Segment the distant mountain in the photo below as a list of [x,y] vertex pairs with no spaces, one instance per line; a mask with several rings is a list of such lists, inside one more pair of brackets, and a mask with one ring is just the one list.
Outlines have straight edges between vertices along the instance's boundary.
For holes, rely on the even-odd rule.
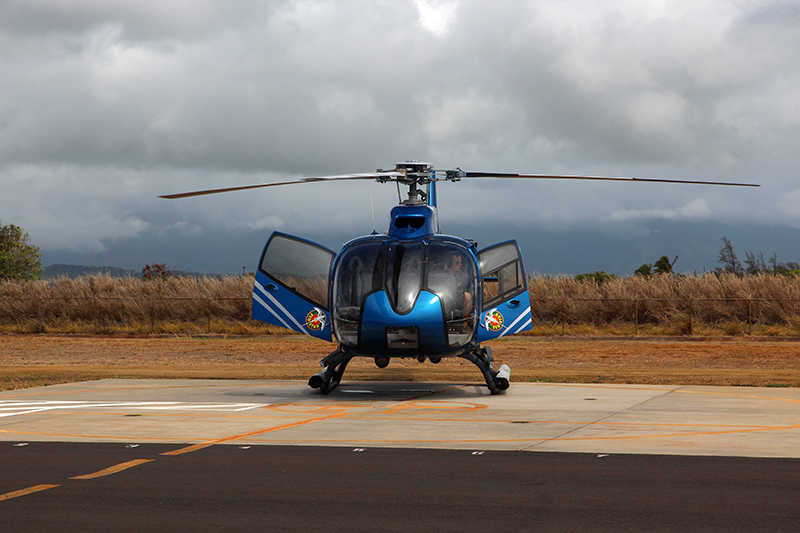
[[[74,279],[84,278],[90,276],[105,275],[115,278],[129,278],[127,277],[139,278],[143,277],[141,271],[130,270],[117,267],[103,266],[53,264],[49,266],[43,267],[43,278],[48,281],[63,277]],[[217,274],[205,274],[172,270],[173,275],[179,277],[185,276],[200,277],[221,277]]]
[[43,268],[43,275],[45,280],[50,280],[65,277],[75,279],[98,275],[106,275],[117,278],[134,277],[141,277],[141,272],[137,272],[116,267],[104,266],[71,265],[59,264],[54,264]]
[[730,240],[739,259],[743,264],[748,250],[758,256],[761,252],[767,262],[775,253],[779,262],[800,261],[800,229],[782,225],[727,224],[714,222],[672,222],[658,221],[641,228],[640,235],[621,235],[592,229],[552,231],[508,231],[509,236],[517,239],[523,252],[526,269],[544,274],[574,274],[601,270],[623,276],[631,275],[641,264],[651,264],[666,255],[671,262],[678,255],[675,272],[702,274],[717,268],[723,235]]
[[[717,266],[723,235],[730,240],[740,261],[744,261],[746,251],[762,254],[767,261],[776,253],[779,262],[800,261],[800,229],[788,226],[751,223],[652,221],[564,227],[557,229],[510,223],[498,224],[488,223],[478,217],[466,223],[452,224],[442,223],[444,233],[477,240],[480,248],[510,239],[517,239],[521,248],[528,272],[550,275],[572,275],[603,270],[621,276],[629,276],[644,263],[652,264],[662,256],[667,256],[671,262],[678,255],[675,271],[685,273],[713,271]],[[140,265],[137,271],[100,267],[71,266],[74,272],[62,274],[81,277],[91,273],[104,272],[114,275],[138,277],[146,258],[158,258],[157,262],[180,266],[187,270],[241,275],[245,264],[248,272],[255,272],[261,251],[270,232],[266,230],[252,231],[240,228],[234,231],[215,230],[198,235],[187,235],[175,240],[161,240],[156,233],[106,243],[107,250],[99,254],[86,254],[42,251],[43,261],[60,264],[47,267],[46,271],[66,263],[116,264],[130,266]],[[287,232],[319,243],[337,252],[343,243],[360,235],[340,232],[336,227],[322,224],[317,232],[296,232],[284,227]]]

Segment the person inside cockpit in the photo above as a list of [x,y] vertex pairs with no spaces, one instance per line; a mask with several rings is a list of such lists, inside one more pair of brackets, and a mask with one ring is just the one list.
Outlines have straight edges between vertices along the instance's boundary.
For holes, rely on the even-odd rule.
[[473,302],[472,301],[473,283],[471,276],[462,270],[463,258],[459,252],[454,252],[450,260],[449,271],[455,281],[456,310],[461,312],[461,318],[468,318],[472,313]]

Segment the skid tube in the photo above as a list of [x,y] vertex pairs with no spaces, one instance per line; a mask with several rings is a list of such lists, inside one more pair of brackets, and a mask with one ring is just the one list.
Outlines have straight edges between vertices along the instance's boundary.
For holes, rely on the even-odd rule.
[[323,370],[309,379],[308,385],[313,388],[320,389],[322,394],[327,394],[338,386],[341,380],[347,365],[354,356],[347,353],[340,347],[320,361]]
[[[477,366],[483,375],[489,390],[491,394],[499,394],[509,388],[510,382],[510,368],[506,365],[502,365],[498,370],[494,370],[494,360],[491,347],[476,347],[458,356],[468,360]],[[341,346],[319,362],[324,369],[310,378],[308,384],[312,388],[319,389],[323,395],[332,391],[340,384],[347,365],[355,355],[347,352]]]
[[482,373],[491,394],[499,394],[509,388],[510,382],[510,368],[506,365],[502,365],[498,370],[494,370],[494,360],[490,346],[484,347],[477,347],[470,351],[464,353],[459,356],[470,361],[477,366]]

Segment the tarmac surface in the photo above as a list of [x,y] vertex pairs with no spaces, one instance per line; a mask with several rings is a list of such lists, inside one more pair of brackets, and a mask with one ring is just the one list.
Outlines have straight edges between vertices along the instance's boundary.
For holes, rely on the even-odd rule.
[[490,396],[485,387],[464,383],[380,382],[347,382],[326,396],[300,382],[207,380],[103,380],[0,393],[0,523],[5,531],[306,531],[329,528],[357,531],[727,531],[757,532],[796,531],[800,512],[800,389],[516,383],[503,395]]
[[0,441],[184,443],[192,450],[217,444],[331,446],[530,451],[800,458],[800,388],[782,388],[516,383],[504,394],[491,396],[485,387],[472,384],[410,382],[346,382],[326,396],[297,381],[177,380],[101,380],[0,393]]

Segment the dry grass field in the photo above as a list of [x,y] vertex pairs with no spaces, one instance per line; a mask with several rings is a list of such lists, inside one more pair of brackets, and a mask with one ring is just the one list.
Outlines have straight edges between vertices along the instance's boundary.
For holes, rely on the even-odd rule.
[[[710,336],[800,336],[800,278],[771,274],[741,276],[708,274],[696,276],[664,276],[619,278],[600,283],[591,280],[578,281],[570,277],[531,276],[528,281],[535,335],[629,336],[634,335],[653,336],[689,335]],[[0,333],[119,334],[253,334],[278,333],[279,328],[267,327],[249,318],[253,281],[252,276],[228,276],[220,279],[185,277],[148,281],[131,278],[122,279],[105,276],[90,276],[79,280],[63,278],[50,282],[0,282]]]
[[[564,277],[529,277],[533,331],[491,343],[497,361],[512,367],[512,381],[529,381],[800,386],[800,278],[769,274],[743,276],[706,274],[697,276],[630,277],[599,283]],[[111,377],[306,379],[318,371],[318,361],[333,348],[327,343],[293,335],[250,319],[252,276],[230,276],[222,278],[173,278],[150,281],[93,276],[80,280],[60,279],[50,282],[0,282],[0,390]],[[346,379],[482,381],[477,368],[462,359],[447,359],[438,365],[410,360],[393,361],[387,370],[377,369],[371,360],[357,359],[348,368]]]
[[[332,345],[305,337],[268,335],[179,337],[175,336],[28,335],[0,334],[0,390],[106,378],[307,379],[319,370],[318,362],[330,349]],[[743,386],[800,386],[800,340],[769,338],[643,338],[519,337],[490,342],[497,362],[512,367],[512,382],[553,382],[738,385]],[[409,360],[394,360],[386,370],[379,370],[370,359],[355,359],[348,368],[345,380],[453,381],[482,383],[477,367],[461,359],[446,359],[437,365]]]

